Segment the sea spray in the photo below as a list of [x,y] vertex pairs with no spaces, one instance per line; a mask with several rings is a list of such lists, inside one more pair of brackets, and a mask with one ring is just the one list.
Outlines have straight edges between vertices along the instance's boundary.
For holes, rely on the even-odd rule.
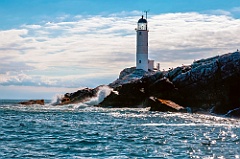
[[51,103],[51,105],[56,105],[61,104],[61,99],[65,96],[61,94],[57,94],[52,98]]
[[98,92],[97,91],[97,96],[92,98],[86,102],[85,103],[85,104],[90,105],[96,105],[103,101],[105,97],[107,97],[113,90],[113,89],[105,85],[104,86],[100,86]]

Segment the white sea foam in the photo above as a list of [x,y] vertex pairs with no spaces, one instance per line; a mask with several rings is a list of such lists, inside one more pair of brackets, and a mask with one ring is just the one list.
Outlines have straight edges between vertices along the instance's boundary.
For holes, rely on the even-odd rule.
[[147,123],[145,124],[141,124],[141,126],[164,126],[177,127],[181,127],[185,126],[184,127],[188,126],[191,127],[195,126],[196,127],[200,126],[209,127],[236,127],[236,125],[234,124],[225,123],[227,124],[222,124],[216,123],[218,124],[208,123],[173,123],[175,124],[169,123]]
[[61,103],[61,99],[65,96],[61,94],[56,94],[52,99],[51,101],[51,105],[56,105]]
[[85,104],[90,105],[96,105],[103,101],[105,97],[106,98],[109,94],[110,96],[110,94],[113,90],[113,89],[107,86],[103,86],[99,87],[99,89],[97,93],[97,96],[90,99],[89,101],[85,102]]

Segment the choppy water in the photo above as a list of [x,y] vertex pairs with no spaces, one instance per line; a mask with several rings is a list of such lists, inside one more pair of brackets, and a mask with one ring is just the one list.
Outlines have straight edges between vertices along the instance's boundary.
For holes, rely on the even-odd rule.
[[45,106],[39,106],[35,105],[29,106],[22,106],[17,104],[9,103],[0,103],[0,158],[240,158],[240,120],[213,116],[194,114],[171,113],[149,112],[148,109],[105,109],[81,104],[77,105],[57,106],[52,106],[48,104]]

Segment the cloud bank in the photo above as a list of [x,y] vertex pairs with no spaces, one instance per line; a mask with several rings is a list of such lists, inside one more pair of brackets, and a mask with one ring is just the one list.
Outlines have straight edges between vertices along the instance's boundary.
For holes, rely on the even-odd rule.
[[[62,87],[67,87],[76,88],[84,86],[94,87],[100,84],[107,84],[116,78],[121,70],[127,67],[135,66],[135,30],[137,22],[139,18],[139,12],[135,11],[130,14],[123,13],[106,16],[76,16],[72,17],[68,15],[61,17],[57,17],[56,21],[30,25],[25,24],[15,29],[0,31],[0,85],[5,86],[15,85],[20,86]],[[240,33],[240,20],[232,17],[230,12],[216,11],[215,12],[201,13],[192,12],[190,13],[174,13],[155,15],[150,15],[148,19],[149,25],[149,57],[160,63],[162,69],[166,69],[184,64],[190,64],[194,60],[235,51],[240,47],[240,39],[238,33]],[[239,8],[234,8],[232,12],[240,12]]]

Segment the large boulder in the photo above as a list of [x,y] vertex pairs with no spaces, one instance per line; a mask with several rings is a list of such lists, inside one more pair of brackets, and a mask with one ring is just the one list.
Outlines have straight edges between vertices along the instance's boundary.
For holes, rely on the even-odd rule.
[[145,105],[151,106],[150,111],[155,111],[168,112],[166,111],[175,112],[187,112],[185,108],[181,106],[170,100],[161,99],[154,97],[149,97],[148,101],[147,99],[147,104]]
[[84,88],[72,93],[67,93],[62,96],[56,96],[58,97],[54,100],[53,100],[51,104],[54,105],[61,105],[72,104],[83,103],[89,105],[97,105],[104,100],[105,97],[110,95],[113,89],[106,85],[101,85],[95,88]]
[[147,98],[147,94],[145,92],[145,85],[141,80],[137,80],[137,81],[124,84],[119,86],[115,88],[113,92],[103,100],[104,101],[100,103],[99,106],[104,107],[144,107],[144,103],[146,98]]
[[62,98],[60,103],[56,103],[62,105],[69,104],[73,104],[87,101],[88,100],[93,97],[96,97],[97,95],[97,94],[99,87],[93,89],[89,88],[84,88],[72,93],[66,93],[63,98]]
[[158,97],[158,98],[167,99],[172,99],[174,94],[177,93],[177,90],[173,84],[168,78],[164,77],[164,78],[157,79],[154,83],[150,83],[148,87],[148,91],[150,96],[152,95]]

